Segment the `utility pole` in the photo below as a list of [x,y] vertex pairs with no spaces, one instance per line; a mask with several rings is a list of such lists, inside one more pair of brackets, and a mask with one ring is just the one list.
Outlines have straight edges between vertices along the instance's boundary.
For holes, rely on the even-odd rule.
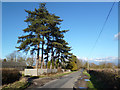
[[88,63],[87,61],[88,65],[87,63],[88,73],[89,71],[89,61],[87,57]]

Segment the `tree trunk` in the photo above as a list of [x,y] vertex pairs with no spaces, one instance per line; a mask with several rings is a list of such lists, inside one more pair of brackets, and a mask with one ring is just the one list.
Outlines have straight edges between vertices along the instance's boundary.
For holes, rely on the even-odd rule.
[[55,60],[57,56],[57,52],[54,58],[54,69],[56,69],[56,60]]
[[[43,58],[43,54],[44,46],[44,42],[43,40],[42,42],[42,51],[41,62],[41,70],[43,67],[43,61],[44,63]],[[43,35],[43,39],[44,41],[44,36]]]
[[39,46],[38,44],[37,56],[36,65],[36,69],[38,69],[39,57]]
[[46,70],[48,67],[48,54],[47,52],[47,56],[46,65]]
[[48,52],[49,46],[49,39],[47,39],[47,57],[46,64],[47,62],[46,67],[47,68],[48,68],[48,64],[47,66],[48,62],[48,56],[49,50]]
[[52,63],[54,54],[53,49],[53,48],[52,46],[51,57],[50,69],[52,69]]
[[59,58],[60,56],[60,52],[58,55],[58,69],[60,66]]

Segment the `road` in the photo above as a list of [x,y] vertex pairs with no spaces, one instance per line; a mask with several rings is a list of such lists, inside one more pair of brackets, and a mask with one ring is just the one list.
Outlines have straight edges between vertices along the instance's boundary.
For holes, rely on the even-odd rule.
[[59,88],[57,89],[62,88],[73,88],[73,86],[75,82],[76,79],[77,81],[77,78],[82,74],[80,73],[84,70],[79,70],[79,71],[72,73],[68,75],[66,75],[58,79],[54,80],[50,82],[49,82],[43,86],[41,87],[37,87],[40,88],[48,88],[46,89]]

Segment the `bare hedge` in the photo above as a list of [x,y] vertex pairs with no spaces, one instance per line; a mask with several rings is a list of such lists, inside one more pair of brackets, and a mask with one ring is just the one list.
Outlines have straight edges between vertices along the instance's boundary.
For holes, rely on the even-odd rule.
[[17,69],[9,68],[3,68],[1,69],[2,71],[2,85],[12,83],[20,79],[21,75],[19,71]]
[[100,70],[96,69],[97,70],[93,69],[95,70],[90,70],[89,72],[91,76],[91,81],[93,81],[94,86],[99,89],[100,88],[106,88],[119,89],[120,87],[120,76],[118,72],[118,70],[108,69],[98,69]]

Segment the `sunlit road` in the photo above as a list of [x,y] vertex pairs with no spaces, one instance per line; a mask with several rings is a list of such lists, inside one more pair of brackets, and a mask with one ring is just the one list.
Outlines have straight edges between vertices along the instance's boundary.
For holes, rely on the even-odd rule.
[[73,88],[73,86],[75,82],[75,81],[80,75],[83,70],[79,70],[79,71],[72,73],[68,75],[65,75],[65,76],[58,79],[54,80],[50,82],[49,82],[43,86],[41,87],[37,87],[40,88],[46,88],[50,89],[55,88]]

